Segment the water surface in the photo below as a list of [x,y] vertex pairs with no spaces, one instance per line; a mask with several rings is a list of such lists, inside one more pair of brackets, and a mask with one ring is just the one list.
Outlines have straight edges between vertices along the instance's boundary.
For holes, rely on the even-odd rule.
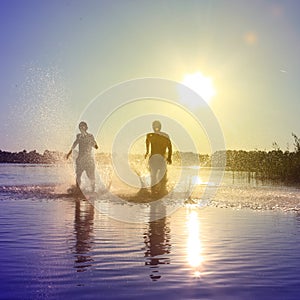
[[[1,166],[0,215],[0,231],[1,299],[97,299],[152,299],[156,297],[173,299],[300,299],[300,216],[295,212],[285,212],[280,209],[259,209],[222,206],[217,199],[212,202],[185,204],[174,213],[162,219],[151,221],[158,211],[169,207],[145,204],[140,217],[144,221],[140,223],[127,223],[115,220],[97,210],[88,202],[69,197],[58,188],[63,181],[57,174],[62,174],[60,167]],[[298,190],[276,187],[282,195],[297,193]],[[270,188],[263,187],[259,201],[263,201],[263,189],[270,198]],[[245,187],[245,194],[250,187]],[[34,184],[38,178],[38,184]]]

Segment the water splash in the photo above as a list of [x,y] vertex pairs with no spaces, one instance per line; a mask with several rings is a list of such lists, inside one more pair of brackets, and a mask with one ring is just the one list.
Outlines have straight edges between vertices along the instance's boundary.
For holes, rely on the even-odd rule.
[[15,136],[22,136],[19,143],[25,148],[30,149],[34,148],[41,152],[47,149],[64,150],[69,147],[73,136],[73,126],[74,122],[72,118],[70,106],[70,93],[66,87],[61,70],[55,66],[43,67],[32,63],[27,69],[25,79],[21,87],[21,91],[17,105],[12,110],[13,118],[16,122],[18,134]]

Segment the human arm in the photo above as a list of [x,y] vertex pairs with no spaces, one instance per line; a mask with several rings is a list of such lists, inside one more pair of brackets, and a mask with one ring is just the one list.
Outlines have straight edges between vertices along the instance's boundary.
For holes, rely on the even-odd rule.
[[168,164],[172,164],[172,158],[171,160],[172,154],[172,144],[169,138],[167,147],[168,149],[168,153],[167,162]]
[[79,141],[79,136],[78,134],[75,141],[74,141],[72,146],[69,152],[67,153],[66,158],[67,160],[69,158],[74,148],[78,145]]
[[145,160],[146,159],[149,153],[149,147],[150,143],[148,135],[147,134],[146,141],[146,152],[144,158],[145,156]]
[[96,150],[97,149],[99,148],[96,141],[95,140],[94,136],[92,136],[93,140],[93,146]]
[[71,154],[73,149],[72,149],[67,153],[66,158],[66,159],[70,159],[69,158]]

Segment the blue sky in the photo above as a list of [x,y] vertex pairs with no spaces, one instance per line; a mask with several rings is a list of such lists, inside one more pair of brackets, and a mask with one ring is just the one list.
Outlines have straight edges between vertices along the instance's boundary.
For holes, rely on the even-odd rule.
[[217,94],[211,101],[210,106],[220,123],[228,149],[270,149],[275,140],[285,151],[288,143],[291,151],[293,142],[291,132],[300,135],[300,125],[298,119],[300,108],[299,94],[300,70],[300,3],[296,0],[278,1],[124,1],[6,1],[0,0],[0,35],[1,39],[0,58],[1,62],[0,81],[1,120],[3,125],[0,132],[0,149],[13,151],[37,149],[42,151],[48,148],[66,151],[74,137],[74,129],[81,114],[91,99],[104,90],[123,81],[136,78],[151,77],[165,78],[181,82],[186,74],[198,72],[212,78]]

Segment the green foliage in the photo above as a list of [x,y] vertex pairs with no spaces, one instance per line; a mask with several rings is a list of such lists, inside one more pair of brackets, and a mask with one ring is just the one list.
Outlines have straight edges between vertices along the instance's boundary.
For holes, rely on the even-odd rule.
[[228,170],[234,171],[254,172],[256,177],[256,178],[264,180],[275,180],[287,183],[300,183],[300,139],[294,134],[292,134],[294,138],[294,152],[287,151],[283,152],[278,146],[277,143],[273,143],[274,150],[268,152],[266,151],[260,151],[226,150],[226,166]]

